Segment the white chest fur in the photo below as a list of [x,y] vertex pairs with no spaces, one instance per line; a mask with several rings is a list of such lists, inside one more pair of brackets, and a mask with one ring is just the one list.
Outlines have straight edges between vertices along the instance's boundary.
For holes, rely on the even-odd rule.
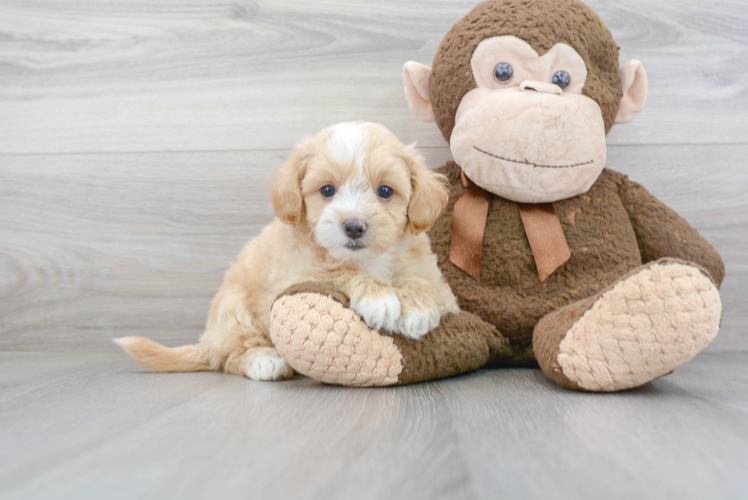
[[375,258],[370,260],[361,262],[357,264],[359,268],[367,272],[383,279],[392,280],[403,272],[404,257],[409,255],[416,241],[413,235],[408,234],[397,244]]

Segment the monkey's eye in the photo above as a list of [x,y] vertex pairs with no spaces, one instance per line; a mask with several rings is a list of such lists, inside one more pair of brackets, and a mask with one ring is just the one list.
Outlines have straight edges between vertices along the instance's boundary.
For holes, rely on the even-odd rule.
[[493,75],[496,81],[501,84],[505,85],[512,81],[514,74],[513,68],[510,64],[505,62],[501,62],[496,65],[494,69]]
[[564,89],[570,85],[571,81],[571,76],[568,72],[564,70],[560,70],[555,73],[552,78],[552,83],[558,85],[562,89]]
[[391,198],[394,193],[393,189],[387,186],[381,186],[378,191],[378,196],[383,199],[387,199]]
[[332,197],[335,193],[336,191],[334,186],[330,185],[326,185],[320,189],[320,193],[321,193],[323,197],[328,198]]

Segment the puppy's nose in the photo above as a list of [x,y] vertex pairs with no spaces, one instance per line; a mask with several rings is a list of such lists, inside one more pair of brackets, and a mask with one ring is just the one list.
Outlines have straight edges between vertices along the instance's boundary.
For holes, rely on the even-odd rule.
[[344,222],[343,227],[346,234],[349,238],[353,239],[357,239],[364,235],[367,230],[367,226],[366,222],[360,219],[352,219]]

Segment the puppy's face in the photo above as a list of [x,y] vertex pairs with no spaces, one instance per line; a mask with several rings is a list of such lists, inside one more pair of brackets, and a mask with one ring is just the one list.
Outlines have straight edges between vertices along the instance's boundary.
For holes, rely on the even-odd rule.
[[281,221],[308,229],[318,244],[325,248],[334,259],[353,262],[369,260],[376,257],[399,242],[408,233],[418,233],[431,228],[446,202],[448,194],[443,177],[428,170],[413,148],[404,146],[397,138],[382,126],[370,123],[342,123],[326,129],[297,147],[291,159],[284,165],[271,191],[276,214]]

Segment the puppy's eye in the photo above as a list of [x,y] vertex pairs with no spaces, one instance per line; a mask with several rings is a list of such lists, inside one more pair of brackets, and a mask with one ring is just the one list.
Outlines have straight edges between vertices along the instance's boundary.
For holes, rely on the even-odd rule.
[[334,186],[330,185],[326,185],[320,189],[320,193],[321,193],[323,197],[328,198],[332,197],[335,193],[336,191]]
[[378,191],[378,195],[380,198],[387,199],[391,198],[394,193],[393,189],[387,186],[381,186]]
[[514,74],[513,68],[510,64],[505,62],[501,62],[496,65],[494,69],[493,76],[500,84],[505,85],[512,81]]
[[552,78],[552,83],[558,85],[562,89],[564,89],[570,85],[571,81],[571,75],[567,71],[562,70],[555,72]]

